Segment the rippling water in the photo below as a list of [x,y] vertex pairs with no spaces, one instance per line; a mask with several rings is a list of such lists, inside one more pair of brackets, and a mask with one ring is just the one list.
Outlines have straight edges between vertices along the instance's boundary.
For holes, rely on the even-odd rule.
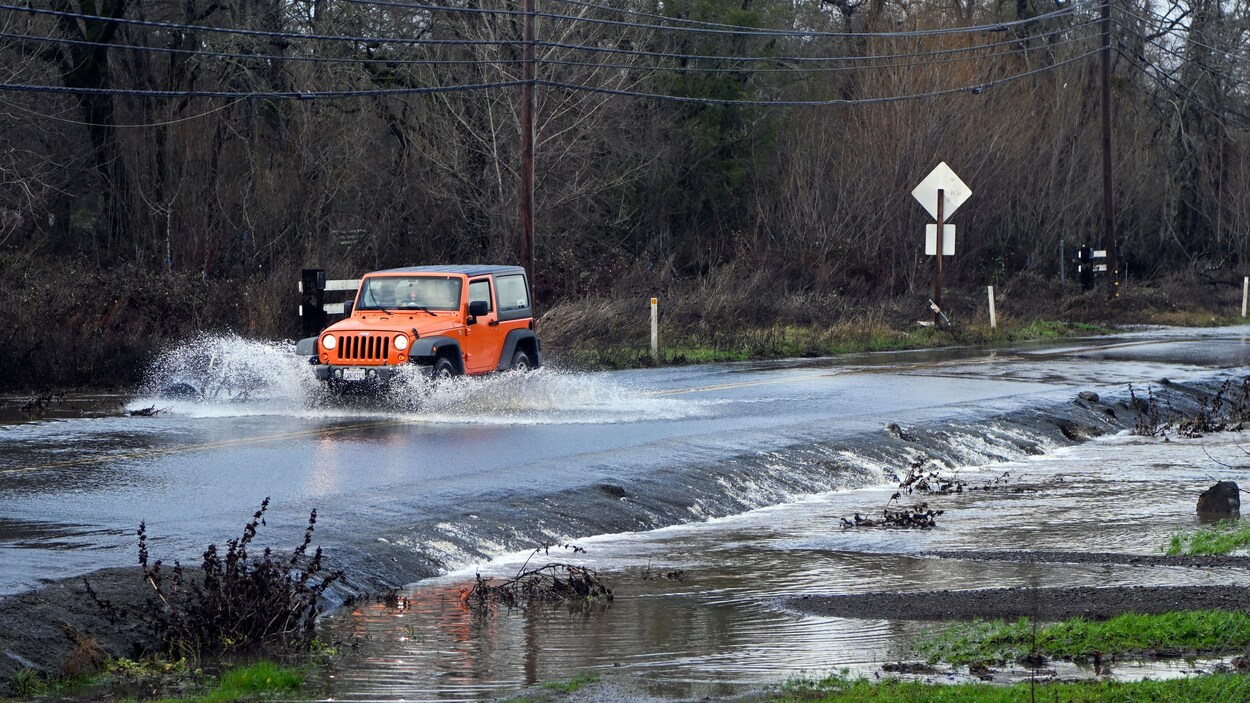
[[[1238,475],[1206,456],[1234,466],[1250,462],[1237,445],[1237,434],[1166,442],[1121,435],[1026,460],[960,471],[969,486],[983,485],[1007,473],[998,490],[926,497],[931,505],[946,511],[933,531],[842,530],[840,517],[878,511],[894,490],[883,487],[829,493],[728,518],[646,532],[594,537],[578,542],[585,554],[552,551],[551,559],[587,565],[600,570],[616,588],[612,606],[578,613],[561,608],[476,614],[460,606],[459,593],[472,584],[473,572],[496,578],[513,574],[530,555],[513,554],[410,587],[411,608],[394,610],[376,602],[334,615],[328,623],[327,636],[360,641],[360,653],[347,658],[329,686],[330,696],[343,699],[478,700],[580,672],[626,676],[652,692],[676,695],[728,695],[745,687],[848,668],[868,673],[904,654],[908,643],[926,624],[802,616],[781,608],[774,599],[783,595],[1031,586],[1170,585],[1245,582],[1245,571],[1106,565],[1024,564],[936,559],[924,555],[935,549],[1045,549],[1156,554],[1174,531],[1196,526],[1193,507],[1197,494],[1216,479]],[[1119,668],[1123,676],[1181,674],[1184,663]]]

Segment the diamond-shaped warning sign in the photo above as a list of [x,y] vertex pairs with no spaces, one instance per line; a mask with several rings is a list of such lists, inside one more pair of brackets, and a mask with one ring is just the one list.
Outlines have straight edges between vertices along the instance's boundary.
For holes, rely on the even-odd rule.
[[937,218],[937,195],[939,190],[943,190],[943,220],[948,218],[971,196],[971,190],[958,177],[946,163],[942,161],[911,193],[933,217]]

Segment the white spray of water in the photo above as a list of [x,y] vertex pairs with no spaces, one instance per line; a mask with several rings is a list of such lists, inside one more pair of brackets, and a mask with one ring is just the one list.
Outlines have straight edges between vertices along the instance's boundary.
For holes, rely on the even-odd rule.
[[149,370],[140,395],[128,404],[128,410],[156,407],[167,413],[196,417],[223,417],[261,415],[284,415],[315,418],[326,417],[395,416],[427,423],[522,424],[595,424],[679,419],[705,415],[710,409],[701,401],[648,396],[647,389],[628,387],[602,374],[575,373],[543,368],[527,374],[506,372],[483,377],[464,377],[433,384],[418,366],[405,366],[389,384],[366,395],[341,396],[317,381],[306,357],[295,354],[294,343],[251,340],[233,334],[201,335],[161,354]]

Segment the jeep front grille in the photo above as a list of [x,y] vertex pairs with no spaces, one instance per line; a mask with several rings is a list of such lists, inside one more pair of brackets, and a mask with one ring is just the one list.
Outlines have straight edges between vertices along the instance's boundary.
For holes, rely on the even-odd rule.
[[346,334],[338,336],[338,355],[340,361],[385,361],[389,355],[389,337],[371,335],[367,336]]

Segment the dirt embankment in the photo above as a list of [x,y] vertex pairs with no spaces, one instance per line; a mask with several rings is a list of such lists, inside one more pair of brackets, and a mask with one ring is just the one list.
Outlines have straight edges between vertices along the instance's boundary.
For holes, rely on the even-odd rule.
[[[86,670],[92,661],[108,653],[115,655],[135,655],[151,644],[134,624],[118,626],[109,622],[97,604],[87,594],[82,578],[57,580],[36,590],[0,599],[0,681],[7,680],[18,670],[29,668],[53,675],[74,674],[76,669]],[[132,609],[143,609],[152,592],[142,584],[142,572],[137,568],[99,570],[89,576],[90,583],[101,599]]]

